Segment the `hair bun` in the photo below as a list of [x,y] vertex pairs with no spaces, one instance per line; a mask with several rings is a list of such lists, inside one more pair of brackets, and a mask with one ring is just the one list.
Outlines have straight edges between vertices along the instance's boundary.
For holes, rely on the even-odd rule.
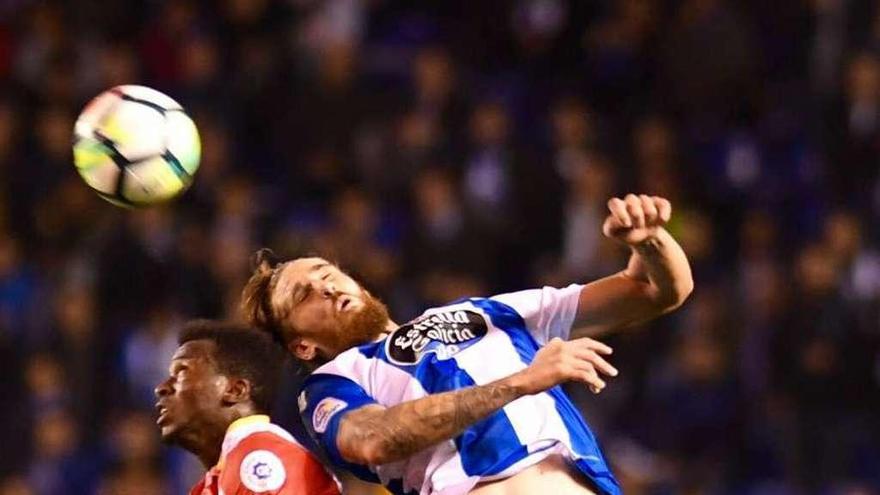
[[254,270],[265,273],[273,271],[279,261],[277,256],[270,248],[261,248],[253,255],[251,264]]

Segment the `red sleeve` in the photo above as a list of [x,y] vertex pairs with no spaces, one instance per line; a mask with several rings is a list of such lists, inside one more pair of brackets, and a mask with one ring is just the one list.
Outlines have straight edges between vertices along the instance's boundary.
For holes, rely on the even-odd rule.
[[261,432],[249,436],[243,440],[227,455],[219,483],[225,495],[249,495],[253,494],[274,495],[340,495],[335,481],[318,461],[301,446],[269,432]]

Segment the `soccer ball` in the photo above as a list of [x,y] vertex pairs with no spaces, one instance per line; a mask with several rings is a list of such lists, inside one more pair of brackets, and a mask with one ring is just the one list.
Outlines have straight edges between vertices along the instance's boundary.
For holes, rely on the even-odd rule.
[[116,205],[127,207],[141,207],[169,200],[179,195],[188,188],[199,165],[201,148],[197,127],[178,103],[164,94],[148,87],[133,85],[121,85],[103,92],[87,104],[75,123],[73,141],[73,155],[77,170],[88,186],[95,190],[99,196]]

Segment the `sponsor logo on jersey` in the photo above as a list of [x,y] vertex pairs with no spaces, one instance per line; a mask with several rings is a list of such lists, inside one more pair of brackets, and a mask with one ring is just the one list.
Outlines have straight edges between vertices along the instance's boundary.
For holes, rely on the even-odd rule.
[[470,346],[486,335],[488,328],[484,318],[479,313],[468,310],[454,310],[424,315],[398,328],[386,340],[386,352],[391,362],[401,365],[410,365],[418,363],[429,354],[433,354],[440,360],[448,359]]
[[241,464],[239,473],[241,481],[245,488],[257,493],[261,492],[277,490],[283,485],[286,479],[286,473],[282,462],[279,457],[270,451],[266,450],[257,450],[248,454],[243,460]]
[[346,402],[335,398],[329,397],[320,401],[313,412],[312,419],[313,430],[317,433],[321,433],[325,432],[330,420],[336,413],[348,406]]

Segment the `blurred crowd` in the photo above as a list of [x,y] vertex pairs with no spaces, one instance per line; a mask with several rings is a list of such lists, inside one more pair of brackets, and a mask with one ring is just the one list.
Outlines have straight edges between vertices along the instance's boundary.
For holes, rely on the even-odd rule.
[[[252,251],[266,245],[286,256],[316,252],[342,265],[388,302],[397,321],[405,321],[429,305],[474,295],[595,279],[623,268],[627,253],[600,235],[609,196],[640,191],[670,198],[675,209],[670,231],[681,241],[693,265],[697,290],[682,309],[653,323],[608,337],[620,375],[601,396],[570,389],[602,442],[628,494],[880,494],[880,135],[880,2],[861,0],[505,0],[408,2],[400,0],[0,0],[0,410],[0,495],[184,493],[201,469],[187,453],[159,446],[152,408],[152,388],[164,376],[180,322],[192,317],[234,317]],[[76,115],[90,98],[108,87],[128,83],[148,84],[177,98],[196,120],[203,142],[203,161],[191,191],[170,205],[130,212],[101,201],[78,177],[71,161],[71,133]],[[296,431],[295,378],[290,378],[278,418]]]

